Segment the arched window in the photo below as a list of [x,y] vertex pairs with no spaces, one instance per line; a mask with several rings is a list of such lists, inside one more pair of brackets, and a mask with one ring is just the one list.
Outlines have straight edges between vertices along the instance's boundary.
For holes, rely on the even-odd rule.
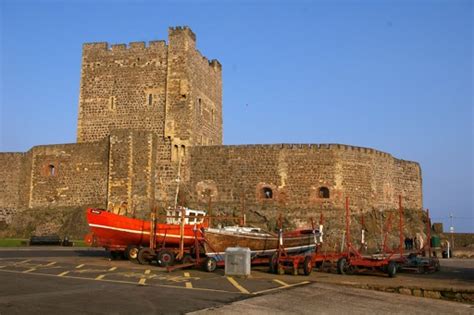
[[273,193],[272,189],[268,187],[264,187],[262,190],[263,194],[263,197],[266,199],[272,199],[273,197]]
[[53,164],[49,164],[51,165],[48,165],[48,175],[53,176],[57,175],[56,174],[56,170],[54,165]]
[[328,188],[326,187],[320,187],[319,189],[319,193],[318,197],[321,198],[330,198],[330,193]]

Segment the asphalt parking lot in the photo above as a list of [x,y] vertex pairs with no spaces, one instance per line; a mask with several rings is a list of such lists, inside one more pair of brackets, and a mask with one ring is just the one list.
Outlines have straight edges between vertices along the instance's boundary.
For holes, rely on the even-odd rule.
[[[103,251],[87,250],[58,250],[42,249],[11,251],[0,251],[0,314],[23,313],[39,309],[43,312],[52,313],[76,312],[81,313],[114,313],[116,306],[119,313],[153,313],[182,313],[212,307],[253,296],[290,288],[310,283],[299,277],[284,281],[276,278],[255,276],[241,278],[225,276],[224,271],[220,269],[212,273],[193,269],[168,272],[162,267],[136,265],[126,261],[109,261]],[[134,301],[145,299],[138,307]],[[107,302],[107,310],[99,308]],[[85,302],[74,306],[79,301]],[[95,291],[92,297],[88,295]]]
[[[259,304],[256,313],[264,307],[265,312],[271,311],[271,304],[280,307],[297,307],[290,302],[281,302],[279,296],[290,301],[302,299],[302,294],[306,296],[305,305],[298,305],[300,313],[310,312],[317,307],[323,307],[330,313],[343,313],[349,310],[325,297],[321,300],[325,293],[346,300],[358,295],[364,302],[359,311],[363,312],[371,307],[386,308],[380,302],[388,299],[398,303],[412,303],[412,312],[433,311],[437,313],[450,309],[471,313],[472,308],[466,309],[465,304],[415,297],[407,300],[400,294],[388,293],[390,288],[423,288],[433,290],[446,287],[472,291],[474,280],[474,260],[447,260],[442,262],[441,272],[433,274],[400,274],[395,278],[389,278],[384,274],[366,274],[358,276],[344,276],[333,273],[313,272],[310,276],[276,275],[268,273],[266,266],[253,268],[251,278],[225,277],[224,270],[219,269],[212,273],[194,269],[167,271],[156,266],[137,265],[125,260],[110,261],[103,250],[89,249],[29,247],[13,249],[0,249],[0,314],[21,314],[34,312],[42,314],[178,314],[209,309],[242,312],[242,306]],[[369,288],[384,292],[367,291],[359,288]]]

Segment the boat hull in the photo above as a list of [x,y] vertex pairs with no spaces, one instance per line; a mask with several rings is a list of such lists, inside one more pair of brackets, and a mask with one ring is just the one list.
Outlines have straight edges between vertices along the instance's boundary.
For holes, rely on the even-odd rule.
[[[232,234],[233,233],[217,232],[210,229],[205,231],[205,239],[204,246],[206,255],[210,257],[221,256],[225,254],[226,247],[245,247],[250,249],[253,256],[270,256],[277,250],[279,241],[278,236],[272,235]],[[312,232],[313,231],[306,230],[302,231],[294,231],[283,235],[283,248],[289,252],[300,252],[314,249],[316,247],[315,236]]]
[[[151,222],[149,221],[131,218],[105,211],[105,210],[89,208],[86,212],[86,217],[91,233],[86,236],[86,243],[96,246],[119,250],[124,249],[130,245],[143,246],[150,247],[150,238]],[[157,245],[167,247],[178,247],[180,240],[180,225],[174,224],[163,224],[157,223],[155,230],[155,239]],[[193,245],[195,241],[195,232],[200,239],[200,225],[184,225],[184,245],[189,246]]]

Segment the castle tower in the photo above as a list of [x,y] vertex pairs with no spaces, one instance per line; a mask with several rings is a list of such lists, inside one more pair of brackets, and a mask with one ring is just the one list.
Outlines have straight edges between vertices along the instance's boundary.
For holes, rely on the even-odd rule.
[[192,146],[222,144],[222,93],[221,64],[216,60],[208,61],[196,48],[196,36],[189,27],[169,28],[168,44],[164,41],[154,41],[147,44],[143,42],[133,42],[128,45],[122,44],[92,43],[83,45],[77,142],[84,143],[109,139],[109,149],[107,199],[106,203],[109,209],[124,201],[133,209],[147,209],[152,200],[168,202],[174,199],[178,176],[185,176],[187,169],[188,148]]
[[152,41],[147,45],[143,42],[133,42],[128,45],[122,44],[109,45],[105,42],[84,44],[82,61],[77,142],[88,142],[100,140],[109,136],[113,130],[132,130],[152,132],[179,146],[217,144],[222,144],[222,91],[221,64],[216,60],[209,61],[196,50],[196,37],[190,28],[186,27],[170,28],[168,44],[163,41]]

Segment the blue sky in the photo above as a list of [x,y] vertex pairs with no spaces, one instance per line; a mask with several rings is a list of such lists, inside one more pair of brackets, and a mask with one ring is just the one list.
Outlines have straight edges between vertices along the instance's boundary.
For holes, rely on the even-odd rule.
[[453,211],[455,231],[474,231],[473,188],[473,23],[474,17],[472,1],[182,1],[23,1],[1,0],[0,92],[0,151],[26,151],[36,144],[75,143],[82,43],[98,41],[117,43],[166,39],[168,26],[189,25],[196,34],[198,49],[209,58],[216,58],[223,64],[224,114],[224,144],[271,143],[343,143],[374,148],[391,153],[398,158],[420,162],[423,174],[424,206],[430,208],[435,221],[443,221],[447,230],[449,213]]

